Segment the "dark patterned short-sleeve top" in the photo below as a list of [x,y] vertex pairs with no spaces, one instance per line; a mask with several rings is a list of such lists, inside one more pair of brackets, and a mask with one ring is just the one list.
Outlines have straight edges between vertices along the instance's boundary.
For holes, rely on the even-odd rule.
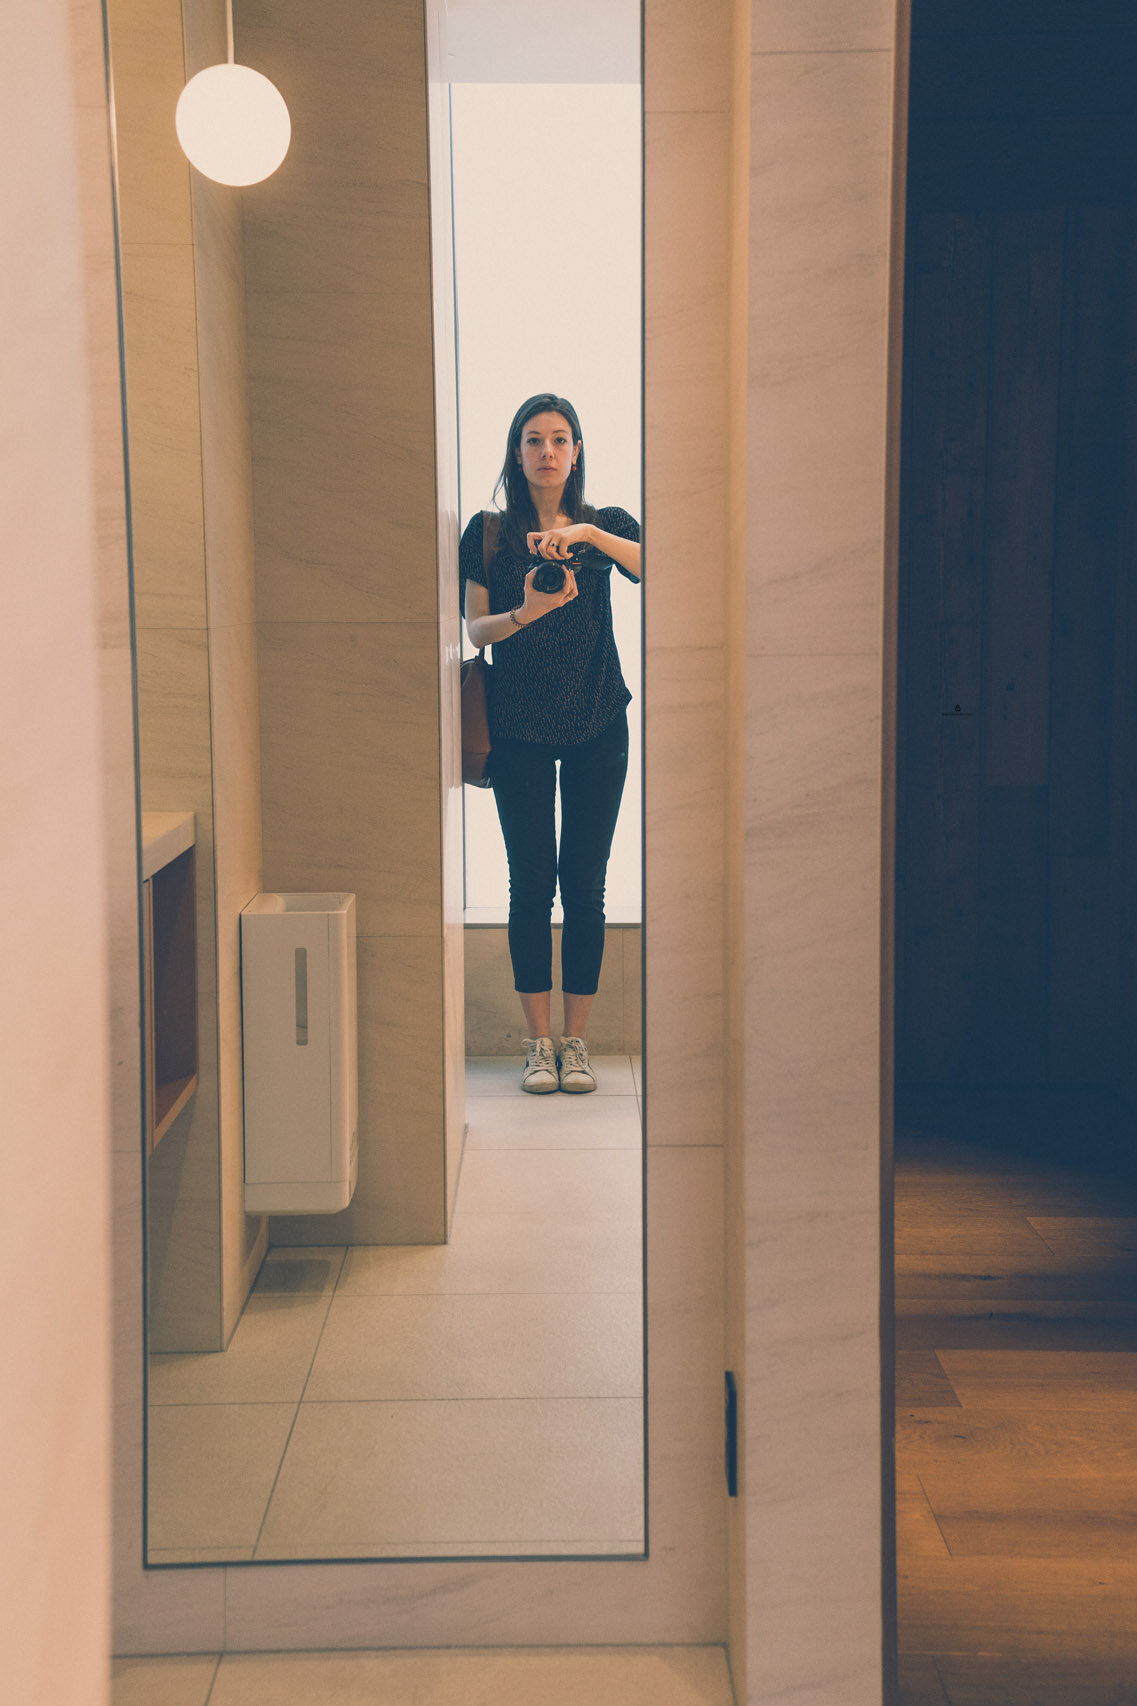
[[[614,566],[632,582],[638,578],[595,548],[575,549],[572,559],[579,597],[527,625],[493,647],[492,688],[489,697],[490,738],[513,739],[543,744],[574,745],[596,738],[632,698],[622,675],[612,627],[610,572]],[[523,602],[525,578],[534,559],[513,553],[503,541],[490,567],[490,614],[505,613]],[[487,585],[483,559],[483,511],[468,523],[460,542],[459,565],[463,604],[467,579]],[[622,508],[611,506],[597,510],[595,526],[620,538],[639,542],[639,522]]]

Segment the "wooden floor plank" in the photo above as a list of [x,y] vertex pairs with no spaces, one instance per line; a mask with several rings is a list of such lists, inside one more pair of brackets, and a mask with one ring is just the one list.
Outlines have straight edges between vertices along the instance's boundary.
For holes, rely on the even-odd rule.
[[[1137,1177],[1132,1173],[1133,1111],[1115,1091],[1052,1084],[1032,1087],[990,1086],[956,1090],[943,1086],[897,1087],[896,1154],[902,1172],[897,1182],[906,1187],[910,1179],[953,1172],[966,1181],[987,1175],[1030,1176],[1046,1181],[1058,1204],[1053,1213],[1137,1214]],[[1082,1191],[1087,1197],[1078,1208],[1073,1207]],[[1087,1206],[1091,1199],[1103,1205],[1095,1209]]]
[[1111,1223],[1133,1218],[1133,1207],[1128,1190],[1120,1203],[1104,1181],[1084,1182],[1035,1176],[998,1177],[964,1181],[950,1175],[932,1175],[897,1193],[895,1206],[898,1224],[903,1225],[923,1218],[936,1219],[945,1224],[956,1220],[996,1218],[1001,1215],[1037,1219],[1101,1221]]
[[918,1474],[898,1464],[896,1496],[898,1540],[898,1548],[905,1557],[931,1557],[943,1559],[951,1556]]
[[1059,1214],[1123,1214],[1115,1192],[1103,1192],[1104,1181],[1098,1173],[1056,1169],[1037,1158],[1017,1158],[977,1144],[936,1144],[933,1154],[927,1144],[905,1153],[902,1144],[897,1159],[896,1201],[903,1206],[940,1208],[945,1200],[970,1206],[977,1211],[995,1210],[1000,1205],[1018,1206],[1018,1202],[1057,1201]]
[[[1010,1155],[967,1140],[962,1114],[948,1139],[903,1137],[897,1159],[897,1480],[900,1648],[916,1706],[1063,1706],[1137,1706],[1137,1182],[1028,1153]],[[1070,1095],[1059,1113],[1078,1134],[1078,1100]]]
[[954,1273],[994,1265],[1002,1269],[1009,1264],[1012,1271],[1047,1272],[1058,1268],[1057,1258],[1026,1215],[955,1215],[949,1218],[928,1215],[897,1217],[895,1245],[897,1273]]
[[1072,1272],[1089,1265],[1099,1272],[1115,1265],[1125,1271],[1137,1268],[1137,1219],[1064,1215],[1060,1216],[1030,1215],[1030,1222],[1060,1262]]
[[1060,1559],[1018,1559],[1011,1568],[1004,1558],[935,1559],[923,1557],[903,1560],[898,1575],[899,1621],[902,1651],[999,1654],[1008,1660],[1076,1664],[1088,1661],[1122,1665],[1122,1675],[1137,1678],[1137,1561],[1107,1557],[1096,1561]]
[[[1040,1304],[1031,1300],[1004,1300],[992,1306],[984,1301],[904,1300],[898,1305],[895,1336],[898,1355],[934,1349],[1010,1349],[1033,1350],[1137,1351],[1137,1304],[1054,1301]],[[910,1402],[900,1397],[898,1385],[898,1403]]]
[[1055,1662],[1035,1663],[1026,1658],[1012,1661],[997,1655],[946,1654],[920,1655],[921,1663],[930,1658],[941,1681],[948,1706],[1137,1706],[1137,1682],[1117,1663],[1101,1664],[1084,1660],[1074,1665]]
[[[982,1508],[959,1514],[939,1514],[935,1523],[950,1556],[957,1559],[996,1557],[1005,1559],[1110,1557],[1123,1560],[1137,1555],[1137,1498],[1127,1511],[1058,1510],[1047,1489],[1047,1504],[1036,1510],[1025,1508],[1021,1496],[1014,1511],[1005,1514]],[[976,1488],[976,1504],[982,1503],[982,1489]],[[912,1555],[928,1556],[927,1547]]]
[[1113,1302],[1137,1303],[1137,1272],[1106,1268],[1074,1274],[1057,1270],[1051,1258],[1046,1263],[1017,1265],[1013,1262],[961,1263],[956,1272],[897,1272],[895,1281],[897,1298],[906,1303],[918,1300],[946,1301],[953,1299],[994,1302],[1007,1300]]
[[900,1696],[901,1706],[950,1706],[934,1657],[926,1654],[901,1654],[899,1670]]
[[961,1404],[966,1407],[997,1408],[1005,1411],[1074,1410],[1097,1411],[1119,1408],[1132,1413],[1137,1407],[1137,1351],[1082,1351],[942,1349],[937,1355]]
[[896,1401],[898,1406],[919,1408],[926,1407],[959,1406],[959,1400],[934,1349],[926,1348],[901,1348],[897,1347],[895,1363]]
[[1039,1473],[1049,1475],[1078,1468],[1088,1478],[1108,1481],[1118,1477],[1137,1477],[1137,1412],[1122,1407],[1100,1412],[1007,1411],[993,1407],[988,1409],[939,1407],[898,1411],[896,1425],[897,1459],[914,1474],[925,1475],[929,1464],[946,1464],[965,1482],[989,1464],[992,1473],[1004,1476],[1036,1466]]

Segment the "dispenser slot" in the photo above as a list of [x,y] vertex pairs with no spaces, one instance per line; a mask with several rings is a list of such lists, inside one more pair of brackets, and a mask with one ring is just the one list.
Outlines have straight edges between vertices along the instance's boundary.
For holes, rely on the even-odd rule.
[[298,946],[295,950],[295,998],[296,1044],[305,1047],[308,1043],[308,963],[307,948]]

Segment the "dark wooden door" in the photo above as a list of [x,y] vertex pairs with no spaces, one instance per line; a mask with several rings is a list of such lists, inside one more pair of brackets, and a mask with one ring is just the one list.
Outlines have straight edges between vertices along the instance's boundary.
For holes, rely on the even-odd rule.
[[[1130,949],[1127,913],[1137,867],[1127,827],[1133,712],[1126,632],[1133,295],[1131,213],[1115,161],[1104,178],[1102,125],[1079,175],[1067,157],[1047,190],[1044,146],[1018,148],[1019,168],[983,171],[983,133],[992,148],[991,119],[967,116],[952,134],[972,140],[937,171],[932,154],[947,143],[943,90],[940,111],[912,121],[913,189],[908,221],[901,569],[897,887],[897,1077],[902,1084],[1113,1084],[1130,1037],[1122,966]],[[1050,95],[1062,83],[1056,68],[1034,41],[1027,63],[1050,68]],[[1035,114],[1019,126],[1041,139],[1055,128]],[[939,60],[925,76],[946,75]]]

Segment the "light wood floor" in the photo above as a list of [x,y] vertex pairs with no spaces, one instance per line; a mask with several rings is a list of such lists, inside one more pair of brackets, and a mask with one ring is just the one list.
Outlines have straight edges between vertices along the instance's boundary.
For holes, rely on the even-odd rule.
[[[1102,1112],[1071,1097],[1047,1115],[1049,1156],[1030,1151],[1029,1112],[1006,1108],[970,1124],[959,1108],[938,1118],[934,1104],[898,1132],[896,1182],[897,1312],[897,1473],[901,1681],[905,1706],[1137,1706],[1137,1183],[1117,1166],[1085,1160]],[[1007,1136],[1010,1150],[989,1147]]]

